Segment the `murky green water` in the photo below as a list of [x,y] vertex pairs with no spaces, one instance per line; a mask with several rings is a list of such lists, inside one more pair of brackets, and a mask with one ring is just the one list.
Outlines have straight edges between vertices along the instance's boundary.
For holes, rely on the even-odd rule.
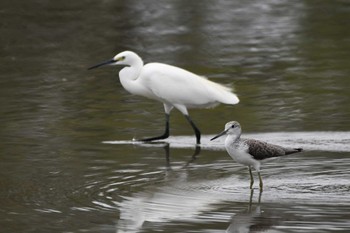
[[[161,232],[350,232],[350,147],[350,95],[348,90],[350,85],[350,4],[346,1],[223,1],[62,1],[7,1],[0,2],[0,105],[0,226],[1,232]],[[221,106],[208,110],[191,110],[190,114],[203,133],[203,144],[200,151],[195,151],[193,132],[181,114],[173,110],[171,117],[171,137],[166,144],[131,144],[130,139],[159,134],[164,128],[163,104],[130,95],[121,86],[117,78],[118,68],[112,67],[90,71],[85,70],[89,66],[112,57],[122,50],[134,50],[147,62],[160,61],[185,68],[221,83],[233,84],[242,102],[235,106]],[[222,141],[209,143],[210,136],[222,130],[225,122],[235,119],[242,124],[245,136],[285,145],[303,146],[307,151],[264,165],[262,173],[265,183],[265,190],[260,196],[257,187],[251,195],[247,169],[233,162],[222,148]]]

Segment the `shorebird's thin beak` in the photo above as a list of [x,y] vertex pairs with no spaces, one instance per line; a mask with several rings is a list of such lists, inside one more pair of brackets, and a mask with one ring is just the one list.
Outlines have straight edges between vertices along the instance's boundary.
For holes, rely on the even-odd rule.
[[88,68],[88,70],[89,70],[100,67],[101,66],[108,65],[112,64],[116,62],[114,59],[110,59],[112,60],[105,61],[101,63]]
[[228,130],[225,130],[223,131],[211,139],[209,140],[211,141],[216,139],[226,134]]

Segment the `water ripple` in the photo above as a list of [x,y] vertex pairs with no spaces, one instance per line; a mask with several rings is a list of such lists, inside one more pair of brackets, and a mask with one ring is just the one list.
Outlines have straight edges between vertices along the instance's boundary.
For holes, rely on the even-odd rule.
[[[166,166],[160,161],[165,159],[157,154],[147,157],[147,161],[158,161],[156,167],[146,163],[133,163],[118,170],[114,170],[102,180],[97,179],[106,168],[96,169],[91,169],[87,177],[92,180],[76,190],[73,196],[77,203],[75,210],[81,211],[100,210],[119,213],[119,219],[117,223],[117,232],[137,232],[148,224],[155,226],[167,224],[168,227],[179,222],[188,222],[200,224],[204,221],[219,222],[228,221],[233,213],[218,211],[226,203],[248,203],[251,197],[251,191],[249,187],[249,175],[246,168],[234,162],[225,152],[221,152],[222,142],[208,146],[204,139],[201,155],[188,161],[179,161],[177,157],[165,156]],[[286,144],[295,146],[303,144],[311,148],[315,141],[323,148],[322,142],[328,142],[327,146],[331,145],[331,149],[327,148],[330,152],[319,150],[308,150],[299,154],[289,156],[264,164],[262,172],[264,183],[264,191],[259,199],[263,203],[272,205],[301,206],[309,205],[314,206],[350,206],[350,196],[349,170],[350,158],[347,153],[341,152],[346,146],[339,149],[337,145],[345,142],[350,133],[344,132],[332,133],[325,135],[319,135],[315,133],[294,133],[290,134],[276,133],[271,133],[248,135],[254,138],[260,138],[276,144]],[[182,148],[190,147],[187,137],[180,136],[169,138],[170,148],[178,146]],[[161,152],[165,152],[161,147],[168,144],[137,144],[137,146],[153,148]],[[257,177],[255,173],[255,194],[258,190]],[[124,144],[128,141],[116,142]],[[306,224],[300,228],[310,226]],[[205,154],[210,154],[209,159]],[[299,140],[306,137],[304,141]],[[256,196],[254,202],[258,201]]]

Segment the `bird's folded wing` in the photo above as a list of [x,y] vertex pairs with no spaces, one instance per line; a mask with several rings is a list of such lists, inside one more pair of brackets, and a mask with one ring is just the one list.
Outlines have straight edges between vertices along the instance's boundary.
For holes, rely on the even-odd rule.
[[264,142],[252,139],[247,139],[243,142],[248,145],[248,153],[252,155],[255,159],[260,160],[266,159],[268,158],[277,157],[285,155],[285,151],[282,147]]

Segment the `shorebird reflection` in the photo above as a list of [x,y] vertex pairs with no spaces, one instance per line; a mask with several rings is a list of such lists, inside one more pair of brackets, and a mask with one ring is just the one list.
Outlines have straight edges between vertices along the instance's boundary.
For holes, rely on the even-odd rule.
[[[231,219],[231,222],[228,228],[227,227],[226,233],[243,233],[260,232],[264,232],[269,229],[279,221],[276,213],[268,213],[268,211],[263,211],[261,208],[261,201],[262,191],[259,192],[258,201],[254,209],[253,198],[254,190],[251,190],[250,198],[249,201],[248,208],[243,211],[233,215]],[[276,214],[274,218],[273,216]]]

